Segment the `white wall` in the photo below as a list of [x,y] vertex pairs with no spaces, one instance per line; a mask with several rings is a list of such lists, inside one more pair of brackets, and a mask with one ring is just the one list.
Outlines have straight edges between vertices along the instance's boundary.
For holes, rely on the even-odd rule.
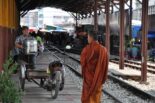
[[[51,8],[47,7],[48,8],[43,8],[44,21],[43,19],[44,23],[44,24],[51,25],[60,24],[65,23],[65,21],[63,17],[65,17],[63,16],[70,17],[70,15],[66,12],[60,9]],[[54,16],[62,17],[63,18],[56,18],[58,19],[54,18]]]

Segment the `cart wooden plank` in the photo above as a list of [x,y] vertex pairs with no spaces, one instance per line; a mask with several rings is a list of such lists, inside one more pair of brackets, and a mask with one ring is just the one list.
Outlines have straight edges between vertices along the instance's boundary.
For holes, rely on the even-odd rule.
[[28,70],[27,73],[28,78],[39,79],[43,78],[47,78],[48,76],[48,75],[46,71],[47,70]]

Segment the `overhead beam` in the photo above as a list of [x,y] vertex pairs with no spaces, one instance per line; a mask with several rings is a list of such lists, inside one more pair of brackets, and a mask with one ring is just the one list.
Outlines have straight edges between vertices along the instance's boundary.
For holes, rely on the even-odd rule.
[[30,11],[28,10],[23,12],[19,15],[22,17],[23,17]]
[[[76,7],[82,7],[80,6],[86,4],[86,2],[85,0],[79,0],[79,1],[75,3],[68,7],[66,8],[68,9],[72,9]],[[88,4],[90,2],[88,1],[87,1]]]
[[118,9],[120,8],[115,4],[114,4],[112,0],[111,2],[114,6],[115,7]]
[[128,3],[124,3],[129,7],[130,9],[130,5]]
[[143,3],[139,0],[136,0],[141,4]]

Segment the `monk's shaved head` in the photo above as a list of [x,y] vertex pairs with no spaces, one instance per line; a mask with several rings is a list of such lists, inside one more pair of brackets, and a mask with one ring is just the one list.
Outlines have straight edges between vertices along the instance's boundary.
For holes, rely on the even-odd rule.
[[89,30],[88,35],[94,39],[95,40],[97,40],[97,33],[94,31],[90,31]]
[[89,31],[88,34],[88,43],[90,43],[97,40],[97,33],[96,33],[93,31]]

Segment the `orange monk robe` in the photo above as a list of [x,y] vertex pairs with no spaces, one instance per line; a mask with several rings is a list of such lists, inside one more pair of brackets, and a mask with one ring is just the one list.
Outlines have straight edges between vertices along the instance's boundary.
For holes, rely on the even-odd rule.
[[97,42],[95,41],[85,47],[82,52],[81,54],[81,58],[80,59],[82,68],[83,84],[82,96],[81,99],[82,103],[100,103],[101,96],[102,92],[102,85],[105,81],[107,77],[108,65],[108,57],[107,50]]

